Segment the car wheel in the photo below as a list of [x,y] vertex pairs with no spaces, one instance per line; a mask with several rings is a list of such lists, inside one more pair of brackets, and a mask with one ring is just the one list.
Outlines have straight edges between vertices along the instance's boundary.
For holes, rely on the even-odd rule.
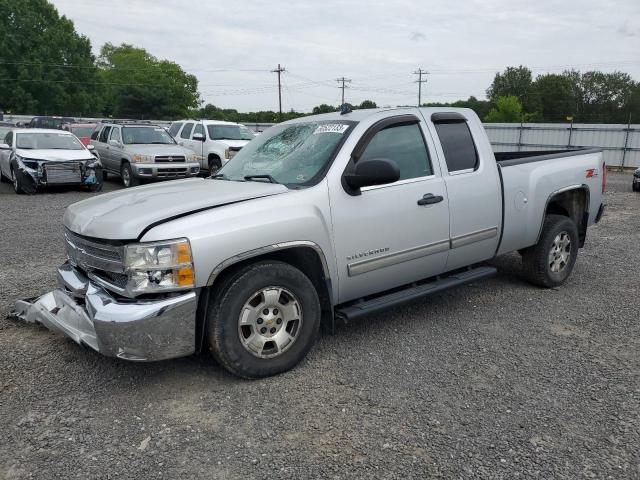
[[121,176],[123,183],[124,187],[126,188],[134,186],[138,186],[140,184],[140,180],[134,177],[132,169],[129,163],[125,161],[121,168]]
[[548,215],[545,219],[538,243],[524,251],[522,257],[525,274],[530,282],[539,286],[549,288],[558,286],[564,283],[571,273],[577,258],[579,240],[577,227],[573,219],[560,215]]
[[11,165],[11,180],[13,184],[14,190],[17,194],[25,194],[32,195],[37,192],[37,188],[34,182],[30,182],[24,177],[27,176],[15,170],[19,167],[15,163]]
[[317,292],[308,277],[295,267],[279,261],[265,261],[250,265],[240,270],[223,282],[214,299],[210,302],[207,314],[207,337],[212,353],[221,365],[234,374],[244,378],[259,378],[275,375],[293,368],[304,358],[315,342],[320,327],[321,309]]
[[220,158],[216,157],[211,157],[208,162],[209,171],[210,175],[213,175],[222,167]]

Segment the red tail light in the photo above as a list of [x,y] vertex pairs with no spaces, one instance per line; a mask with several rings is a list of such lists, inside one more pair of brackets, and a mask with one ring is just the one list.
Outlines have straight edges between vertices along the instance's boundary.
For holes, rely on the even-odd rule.
[[605,192],[606,186],[607,170],[606,163],[603,162],[602,167],[602,194],[606,193]]

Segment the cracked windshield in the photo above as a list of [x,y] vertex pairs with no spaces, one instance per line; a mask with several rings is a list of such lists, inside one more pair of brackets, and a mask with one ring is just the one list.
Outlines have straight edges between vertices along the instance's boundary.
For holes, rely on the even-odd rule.
[[218,172],[219,178],[237,181],[251,180],[278,183],[289,185],[299,185],[307,183],[319,173],[331,158],[338,145],[346,134],[350,124],[339,122],[307,122],[276,126],[251,142],[245,147]]

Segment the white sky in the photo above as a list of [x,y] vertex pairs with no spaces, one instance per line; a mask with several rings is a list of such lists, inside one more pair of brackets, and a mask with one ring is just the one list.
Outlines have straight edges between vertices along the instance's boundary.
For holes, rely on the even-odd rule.
[[60,12],[75,21],[77,31],[89,37],[96,53],[104,42],[127,43],[144,48],[157,57],[174,61],[198,78],[203,102],[244,111],[277,109],[276,73],[270,73],[279,63],[288,70],[283,75],[283,110],[307,111],[319,103],[340,104],[340,92],[334,79],[344,76],[353,80],[345,100],[354,104],[370,98],[380,105],[414,104],[417,100],[416,69],[420,67],[432,72],[423,88],[423,101],[450,101],[474,95],[482,98],[495,73],[510,65],[527,65],[537,73],[561,71],[567,67],[608,71],[623,70],[640,81],[640,0],[396,0],[392,2],[375,1],[241,0],[52,0]]

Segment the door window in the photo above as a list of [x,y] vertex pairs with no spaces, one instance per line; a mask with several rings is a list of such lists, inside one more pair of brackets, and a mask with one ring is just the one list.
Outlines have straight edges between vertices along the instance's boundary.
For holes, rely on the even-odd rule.
[[106,143],[110,132],[112,127],[108,126],[105,126],[100,133],[98,141],[104,143]]
[[186,123],[180,135],[181,138],[185,139],[189,139],[194,125],[194,123]]
[[197,125],[196,123],[193,133],[193,135],[200,134],[204,136],[204,134],[205,136],[203,124],[199,123]]
[[394,161],[398,165],[400,172],[400,180],[429,176],[433,174],[429,157],[420,126],[416,124],[392,126],[377,132],[365,149],[358,162],[362,162],[374,159],[386,159]]
[[463,122],[447,123],[436,123],[435,126],[443,151],[445,159],[449,172],[475,171],[478,167],[478,156],[472,136],[467,123]]
[[183,124],[182,122],[174,122],[170,127],[168,131],[171,136],[175,137],[178,133],[180,129]]
[[114,127],[111,132],[109,139],[112,140],[114,140],[120,143],[122,143],[121,139],[120,130],[121,129],[117,128]]

